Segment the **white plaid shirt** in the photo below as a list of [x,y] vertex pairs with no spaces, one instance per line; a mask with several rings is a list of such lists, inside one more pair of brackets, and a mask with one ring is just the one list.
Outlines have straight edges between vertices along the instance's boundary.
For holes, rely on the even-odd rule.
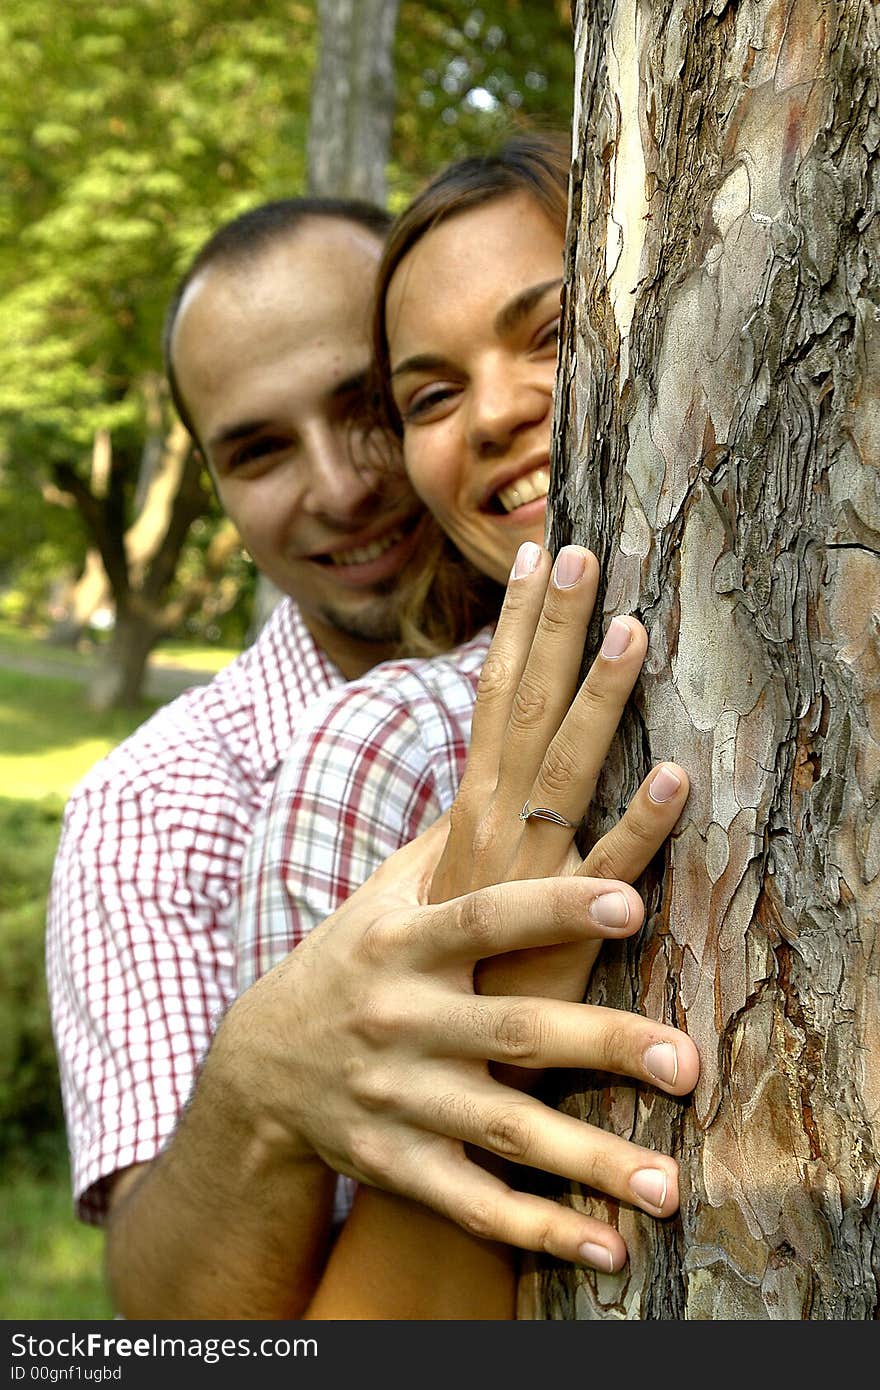
[[310,929],[333,913],[389,855],[416,837],[452,805],[464,769],[477,684],[492,634],[486,629],[467,644],[442,657],[389,662],[323,700],[302,724],[281,766],[271,793],[258,819],[241,868],[236,990],[239,994],[301,942]]
[[312,640],[295,605],[287,598],[276,609],[254,645],[207,685],[189,691],[155,715],[96,766],[77,787],[68,804],[51,886],[47,935],[47,972],[71,1155],[74,1192],[82,1219],[99,1222],[107,1212],[103,1180],[121,1168],[154,1158],[173,1129],[220,1016],[234,997],[233,921],[242,855],[281,759],[309,707],[345,679]]

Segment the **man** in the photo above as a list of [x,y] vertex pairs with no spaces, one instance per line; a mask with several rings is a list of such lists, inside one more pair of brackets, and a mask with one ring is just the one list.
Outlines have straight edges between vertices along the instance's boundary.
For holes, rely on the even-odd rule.
[[388,657],[397,641],[394,593],[417,540],[421,508],[400,480],[381,486],[362,466],[359,427],[369,355],[367,325],[371,286],[388,217],[372,205],[338,200],[288,200],[259,207],[220,229],[195,258],[169,311],[164,342],[169,379],[177,406],[209,466],[220,499],[256,563],[285,596],[252,648],[206,686],[189,692],[158,713],[89,774],[71,796],[53,875],[48,926],[48,965],[54,1023],[73,1149],[74,1188],[81,1216],[102,1221],[111,1185],[122,1170],[156,1156],[189,1095],[196,1065],[232,993],[231,911],[245,839],[303,711],[321,695]]
[[[87,776],[71,798],[53,877],[48,932],[48,969],[79,1213],[108,1225],[108,1271],[119,1309],[133,1317],[290,1317],[306,1308],[324,1264],[337,1171],[368,1167],[377,1186],[394,1186],[395,1172],[379,1152],[353,1154],[344,1110],[370,1105],[341,1057],[328,1152],[319,1157],[301,1120],[323,1102],[312,1063],[331,1064],[342,983],[381,995],[408,972],[425,1000],[452,965],[505,950],[516,922],[520,945],[544,944],[578,928],[590,899],[585,883],[537,892],[515,883],[427,908],[423,889],[442,846],[442,831],[420,837],[287,958],[232,1002],[236,895],[245,843],[299,720],[319,713],[323,698],[391,653],[395,642],[394,593],[419,542],[419,510],[403,487],[381,487],[364,468],[359,423],[367,358],[366,317],[383,216],[350,204],[289,203],[260,209],[220,232],[198,257],[171,309],[165,343],[169,378],[180,412],[205,454],[221,499],[258,565],[286,595],[253,648],[210,683],[160,712]],[[533,1248],[551,1212],[571,1238],[577,1213],[496,1193],[471,1202],[452,1163],[425,1200],[481,1232]],[[441,1042],[451,1094],[474,1077],[474,1058],[487,1056],[485,1004],[463,1010],[451,999],[457,1029]],[[488,641],[480,636],[454,655],[462,689],[462,732]],[[403,959],[420,940],[434,941],[430,960],[411,969]],[[542,1000],[516,1001],[542,1037]],[[534,1052],[535,1065],[560,1062],[551,1040]],[[468,934],[484,912],[495,928],[472,942]],[[610,1048],[608,1064],[632,1068],[627,1050]]]

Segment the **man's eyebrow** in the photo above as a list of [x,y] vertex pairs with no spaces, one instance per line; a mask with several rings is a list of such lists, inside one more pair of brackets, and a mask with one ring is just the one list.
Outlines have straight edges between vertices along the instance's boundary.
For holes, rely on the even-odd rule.
[[366,366],[349,375],[334,386],[330,394],[332,398],[340,398],[363,390],[367,382],[370,369]]
[[[276,427],[270,419],[254,419],[238,422],[220,429],[208,442],[208,448],[214,448],[256,435],[268,428]],[[368,378],[368,368],[364,367],[337,383],[330,392],[331,399],[343,398],[353,393],[362,391]]]
[[559,277],[535,285],[526,289],[517,295],[500,310],[494,321],[494,329],[500,336],[510,332],[523,320],[550,290],[561,288],[563,278]]
[[208,442],[208,448],[212,449],[225,444],[234,442],[257,434],[269,426],[270,422],[266,420],[251,420],[236,423],[220,429]]

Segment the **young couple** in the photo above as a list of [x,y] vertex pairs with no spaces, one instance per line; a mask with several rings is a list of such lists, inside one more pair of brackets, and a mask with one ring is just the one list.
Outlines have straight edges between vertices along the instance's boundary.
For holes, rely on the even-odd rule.
[[[118,757],[139,801],[91,860],[118,880],[111,889],[83,885],[84,841],[106,831],[109,773],[94,778],[69,811],[50,914],[50,978],[79,1200],[109,1205],[108,1270],[119,1308],[130,1317],[512,1317],[516,1249],[542,1250],[612,1272],[627,1254],[614,1227],[530,1192],[511,1163],[558,1173],[662,1217],[677,1208],[676,1162],[552,1111],[529,1093],[544,1067],[601,1067],[680,1096],[694,1087],[699,1063],[692,1043],[673,1027],[578,1003],[601,940],[637,931],[644,909],[630,885],[673,828],[688,792],[682,768],[654,768],[619,825],[581,861],[571,842],[646,651],[646,634],[634,617],[615,618],[583,688],[572,698],[598,577],[592,555],[568,546],[552,562],[543,547],[568,171],[566,148],[551,138],[521,137],[494,156],[462,162],[437,177],[393,226],[379,263],[372,333],[389,428],[400,440],[407,479],[432,515],[425,519],[377,438],[357,436],[364,360],[350,370],[326,325],[328,298],[340,297],[337,342],[353,335],[341,282],[354,302],[377,242],[372,227],[344,225],[365,255],[358,269],[341,255],[341,223],[315,212],[283,243],[271,232],[193,270],[171,316],[168,357],[177,397],[254,559],[299,605],[298,711],[282,733],[254,722],[258,698],[227,680],[222,714],[236,738],[256,744],[266,769],[291,745],[271,794],[229,795],[234,778],[192,755],[173,796],[156,793],[169,781],[167,716],[132,772],[131,749]],[[298,286],[316,277],[329,292],[299,316],[295,344],[276,289],[295,257]],[[397,629],[434,645],[436,657],[398,661],[345,686],[395,649]],[[358,1182],[351,1212],[333,1243],[331,1215],[339,1172]],[[478,628],[493,594],[508,590],[493,639]],[[273,392],[299,400],[297,421],[282,426]],[[332,386],[315,406],[304,383],[322,367]],[[157,819],[173,825],[166,859],[152,833]],[[185,1112],[178,1118],[203,1051],[225,1007]],[[78,871],[80,918],[63,909]],[[333,442],[343,433],[350,451],[342,472]],[[184,926],[175,917],[182,893],[194,907]],[[268,679],[290,679],[279,656]],[[372,470],[350,466],[369,449]]]

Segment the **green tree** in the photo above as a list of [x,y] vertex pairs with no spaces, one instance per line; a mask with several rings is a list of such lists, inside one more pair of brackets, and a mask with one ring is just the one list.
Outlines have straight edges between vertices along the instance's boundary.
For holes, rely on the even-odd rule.
[[[200,463],[176,432],[162,381],[159,345],[162,318],[176,278],[194,251],[220,222],[264,199],[299,193],[307,184],[306,136],[317,39],[315,0],[269,0],[257,10],[245,0],[143,0],[135,4],[71,0],[19,0],[0,14],[0,319],[0,531],[20,539],[16,554],[0,545],[0,582],[18,584],[30,614],[66,573],[110,592],[116,613],[114,640],[93,701],[101,704],[134,700],[150,648],[210,604],[218,611],[238,593],[248,562],[231,560],[234,539],[219,513]],[[401,0],[395,50],[398,97],[388,178],[390,204],[397,207],[431,169],[526,117],[568,124],[571,101],[571,41],[565,6],[502,0],[430,4]]]

